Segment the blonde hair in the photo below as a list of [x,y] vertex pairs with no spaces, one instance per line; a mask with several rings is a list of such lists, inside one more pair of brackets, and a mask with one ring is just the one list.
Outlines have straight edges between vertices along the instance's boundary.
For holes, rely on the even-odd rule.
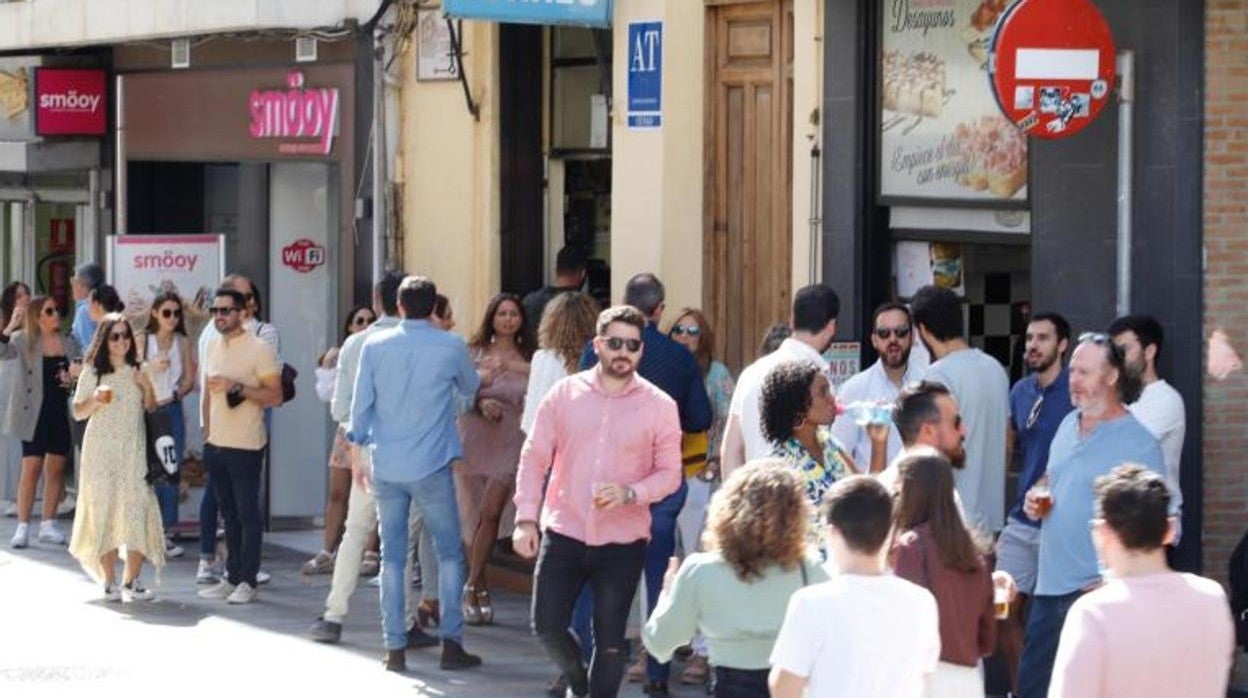
[[569,292],[558,295],[548,303],[542,315],[538,332],[540,348],[554,351],[562,361],[569,374],[576,372],[582,352],[586,344],[595,334],[599,310],[593,298],[583,292]]
[[801,563],[806,553],[806,538],[811,512],[801,479],[787,463],[779,459],[769,458],[752,461],[733,473],[711,500],[706,531],[703,541],[707,550],[717,550],[732,567],[740,580],[748,582],[753,578],[761,578],[766,567],[774,563],[787,570]]

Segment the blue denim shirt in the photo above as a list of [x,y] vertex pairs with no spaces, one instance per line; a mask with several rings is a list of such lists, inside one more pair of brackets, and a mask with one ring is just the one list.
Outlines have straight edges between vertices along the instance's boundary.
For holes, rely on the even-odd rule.
[[[666,336],[652,323],[648,322],[642,336],[644,347],[643,354],[637,370],[638,374],[661,389],[677,403],[682,432],[694,433],[708,430],[712,424],[713,415],[703,376],[692,353],[685,347]],[[580,369],[585,370],[596,365],[598,360],[591,341],[583,352],[580,362]]]
[[1047,472],[1054,505],[1042,522],[1036,595],[1061,596],[1087,587],[1102,579],[1089,525],[1094,513],[1096,479],[1107,474],[1120,464],[1131,463],[1143,466],[1164,477],[1165,470],[1161,449],[1156,439],[1129,413],[1117,419],[1099,424],[1089,435],[1079,435],[1079,411],[1072,411],[1063,419],[1051,444]]
[[351,407],[349,442],[370,447],[375,480],[391,482],[415,482],[440,470],[463,453],[455,422],[457,400],[476,394],[480,380],[465,344],[456,336],[435,328],[424,320],[404,320],[396,327],[378,332],[366,340],[361,351]]
[[73,321],[71,327],[71,333],[85,353],[90,346],[97,328],[97,323],[91,320],[89,314],[89,299],[84,299],[76,302]]
[[[1057,378],[1046,388],[1040,389],[1037,375],[1027,376],[1016,383],[1010,393],[1011,424],[1017,436],[1015,450],[1021,462],[1016,501],[1009,513],[1010,517],[1021,523],[1038,528],[1040,524],[1023,514],[1023,504],[1027,491],[1045,474],[1051,443],[1063,419],[1074,409],[1069,392],[1069,369],[1063,368]],[[1033,408],[1041,400],[1037,417],[1029,429],[1027,425]]]

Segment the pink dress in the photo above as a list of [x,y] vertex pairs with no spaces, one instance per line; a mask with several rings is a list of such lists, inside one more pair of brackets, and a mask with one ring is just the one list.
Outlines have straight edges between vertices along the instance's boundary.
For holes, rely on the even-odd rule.
[[[477,525],[481,503],[489,485],[514,487],[520,452],[526,437],[520,427],[528,379],[527,375],[513,370],[496,373],[488,386],[481,388],[479,398],[496,400],[503,404],[503,418],[497,423],[488,420],[475,410],[466,413],[459,418],[458,426],[463,448],[463,460],[455,465],[457,480],[457,496],[461,515],[462,533],[466,540],[470,539]],[[484,356],[482,352],[474,352],[474,358],[479,365]]]

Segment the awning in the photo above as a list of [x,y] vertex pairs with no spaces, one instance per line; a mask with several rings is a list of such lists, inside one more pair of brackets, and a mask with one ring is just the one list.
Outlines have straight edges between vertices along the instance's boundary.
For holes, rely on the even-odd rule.
[[611,26],[612,12],[612,0],[443,0],[443,6],[447,17],[514,23],[549,25],[569,25],[605,28]]

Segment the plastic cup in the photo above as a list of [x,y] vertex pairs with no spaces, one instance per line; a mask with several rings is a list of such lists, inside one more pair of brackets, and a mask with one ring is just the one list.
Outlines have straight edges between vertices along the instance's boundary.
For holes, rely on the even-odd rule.
[[1010,612],[1010,606],[1008,590],[1004,587],[1000,586],[994,586],[993,594],[995,617],[998,620],[1004,620],[1009,618]]

